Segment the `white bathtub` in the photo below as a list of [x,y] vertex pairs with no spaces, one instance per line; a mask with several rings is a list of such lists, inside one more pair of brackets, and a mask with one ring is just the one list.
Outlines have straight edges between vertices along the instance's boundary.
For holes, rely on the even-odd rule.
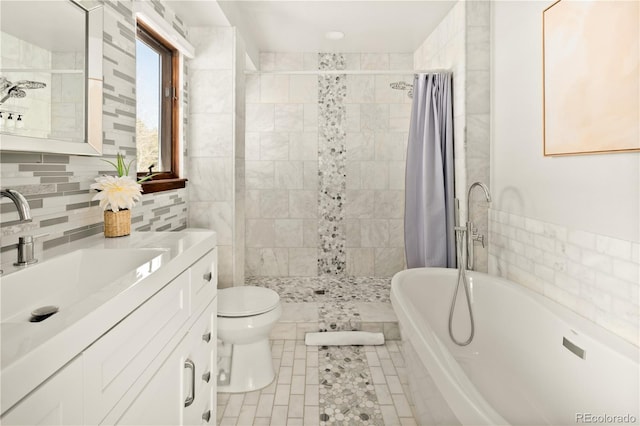
[[[448,312],[457,277],[457,270],[436,268],[419,268],[400,272],[392,278],[391,300],[400,324],[412,398],[418,425],[455,424],[572,425],[591,422],[622,423],[635,423],[639,421],[639,379],[638,348],[544,297],[510,281],[476,272],[469,272],[476,329],[473,342],[465,347],[455,346],[448,334]],[[467,309],[461,286],[454,316],[454,333],[460,342],[466,340],[469,331]],[[567,349],[563,344],[564,337],[586,352],[583,359]]]

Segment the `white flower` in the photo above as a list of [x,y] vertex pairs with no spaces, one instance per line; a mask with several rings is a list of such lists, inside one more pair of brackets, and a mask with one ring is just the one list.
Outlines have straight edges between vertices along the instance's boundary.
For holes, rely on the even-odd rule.
[[97,182],[93,184],[89,188],[101,191],[94,196],[92,200],[100,200],[100,206],[105,210],[110,209],[116,213],[121,209],[131,209],[140,198],[142,191],[142,186],[132,178],[128,176],[117,177],[113,176],[101,176],[94,179]]

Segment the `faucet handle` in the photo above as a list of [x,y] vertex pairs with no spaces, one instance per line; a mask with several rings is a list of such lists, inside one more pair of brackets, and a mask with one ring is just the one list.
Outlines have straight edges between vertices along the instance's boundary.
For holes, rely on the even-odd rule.
[[26,235],[28,236],[23,236],[19,237],[18,244],[26,244],[33,243],[34,237],[30,235]]
[[49,235],[49,233],[44,233],[36,236],[28,235],[19,237],[17,246],[18,250],[18,258],[14,265],[15,266],[26,266],[38,262],[38,258],[35,258],[35,253],[34,240],[40,238],[44,237]]
[[[484,249],[485,247],[485,236],[482,234],[476,234],[474,233],[472,238],[473,238],[474,241],[479,241]],[[477,229],[476,230],[477,232]]]

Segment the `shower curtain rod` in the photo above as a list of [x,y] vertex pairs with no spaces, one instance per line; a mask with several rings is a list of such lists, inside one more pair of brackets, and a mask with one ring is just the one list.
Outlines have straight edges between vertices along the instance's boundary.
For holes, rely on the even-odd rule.
[[433,70],[310,70],[288,71],[269,71],[245,70],[244,73],[248,75],[340,75],[346,74],[357,75],[388,75],[411,74],[433,73],[450,72],[450,70],[438,69]]

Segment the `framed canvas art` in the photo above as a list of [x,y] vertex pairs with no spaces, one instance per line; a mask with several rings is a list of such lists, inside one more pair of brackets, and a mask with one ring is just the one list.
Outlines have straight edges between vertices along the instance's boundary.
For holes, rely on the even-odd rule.
[[543,11],[543,129],[544,156],[617,152],[640,151],[640,2],[636,0],[583,0],[579,1],[559,0]]

